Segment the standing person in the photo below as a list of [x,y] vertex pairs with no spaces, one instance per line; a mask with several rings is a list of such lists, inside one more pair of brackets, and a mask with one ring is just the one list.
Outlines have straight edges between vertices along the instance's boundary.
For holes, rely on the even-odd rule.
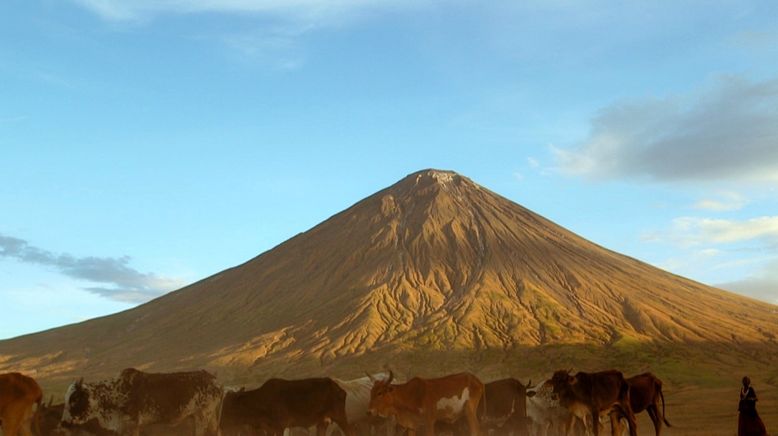
[[738,409],[739,413],[738,426],[738,436],[767,436],[766,428],[756,410],[756,405],[757,397],[754,389],[750,385],[750,378],[745,375],[742,380],[742,388],[740,394],[740,399]]

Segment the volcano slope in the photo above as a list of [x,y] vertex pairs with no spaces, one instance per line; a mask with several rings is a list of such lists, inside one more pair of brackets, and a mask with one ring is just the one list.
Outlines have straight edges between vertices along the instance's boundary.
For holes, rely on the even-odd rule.
[[[706,415],[719,413],[720,427],[733,416],[740,376],[749,373],[762,394],[761,406],[768,424],[778,425],[778,416],[764,407],[776,403],[778,307],[720,290],[680,277],[599,246],[451,171],[425,170],[410,175],[251,260],[125,312],[0,342],[0,371],[17,370],[33,374],[55,394],[77,375],[95,379],[112,376],[129,365],[154,372],[203,367],[216,372],[225,383],[254,385],[271,376],[298,377],[325,374],[349,377],[388,363],[405,375],[432,375],[469,369],[486,379],[499,376],[541,377],[558,368],[589,370],[616,367],[630,373],[651,369],[668,383],[672,409],[682,411],[689,425],[673,434],[694,434],[695,421],[705,429],[717,422]],[[707,395],[719,389],[730,397]]]

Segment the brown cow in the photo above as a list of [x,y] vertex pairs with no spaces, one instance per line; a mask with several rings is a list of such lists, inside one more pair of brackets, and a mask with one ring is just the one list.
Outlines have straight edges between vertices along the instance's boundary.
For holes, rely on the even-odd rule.
[[[40,407],[43,397],[42,390],[34,379],[14,371],[13,373],[0,374],[0,425],[5,436],[17,436],[20,432],[25,435],[31,434],[30,423],[33,419],[33,405]],[[37,428],[37,417],[34,421]]]
[[64,404],[52,405],[53,399],[50,399],[48,404],[41,404],[37,412],[39,423],[39,430],[38,435],[43,436],[58,435],[62,433],[59,428],[60,421],[64,407]]
[[512,434],[516,436],[522,436],[528,434],[527,402],[527,388],[531,385],[531,381],[525,386],[520,381],[513,378],[506,378],[485,384],[484,398],[481,402],[478,409],[478,416],[482,431],[487,434],[491,430],[499,430],[498,434]]
[[[651,373],[648,372],[626,379],[629,386],[630,403],[633,413],[637,414],[645,410],[654,424],[656,436],[660,436],[662,423],[670,427],[672,426],[665,417],[665,402],[662,390],[662,381]],[[659,408],[659,402],[661,399],[662,405],[661,411]]]
[[435,422],[440,421],[452,423],[464,415],[471,435],[480,435],[477,410],[483,396],[484,386],[475,376],[469,373],[461,373],[433,379],[423,379],[416,377],[403,384],[392,385],[393,374],[390,370],[390,378],[385,381],[376,380],[372,388],[369,409],[370,414],[385,417],[395,417],[398,424],[408,429],[410,436],[415,436],[417,429],[424,427],[426,436],[434,436]]
[[594,373],[579,372],[574,376],[570,375],[568,371],[556,371],[552,377],[551,381],[553,392],[559,396],[560,404],[565,407],[569,407],[581,402],[589,409],[594,435],[599,436],[599,423],[600,414],[604,412],[611,412],[612,434],[616,436],[619,425],[618,421],[621,416],[627,418],[630,436],[637,436],[637,424],[630,404],[629,387],[621,372],[613,370]]
[[220,421],[220,428],[225,436],[230,435],[260,434],[264,431],[273,436],[281,436],[286,428],[316,426],[316,435],[323,436],[330,422],[334,422],[348,435],[353,435],[345,411],[346,393],[336,382],[329,378],[312,378],[299,380],[270,379],[257,389],[228,392],[224,398]]

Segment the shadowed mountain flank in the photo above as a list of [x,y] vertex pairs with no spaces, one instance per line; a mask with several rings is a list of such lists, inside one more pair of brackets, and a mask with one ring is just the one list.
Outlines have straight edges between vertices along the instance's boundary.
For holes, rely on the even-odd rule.
[[0,370],[33,370],[42,379],[64,379],[81,374],[109,376],[128,366],[156,370],[204,367],[230,374],[304,361],[300,374],[312,373],[341,359],[373,361],[378,352],[386,359],[419,351],[464,352],[499,350],[503,352],[558,345],[589,346],[641,343],[662,344],[713,343],[726,346],[775,343],[778,326],[776,307],[694,282],[598,246],[456,173],[427,169],[411,175],[249,261],[133,309],[110,316],[0,342]]

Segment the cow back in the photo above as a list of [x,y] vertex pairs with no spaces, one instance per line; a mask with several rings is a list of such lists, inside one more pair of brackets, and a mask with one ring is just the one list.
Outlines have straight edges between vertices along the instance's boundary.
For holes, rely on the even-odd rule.
[[511,378],[507,378],[487,383],[484,386],[484,395],[482,400],[479,405],[478,412],[479,419],[500,418],[516,414],[521,417],[526,416],[526,387],[518,380]]
[[643,411],[648,407],[656,403],[661,392],[662,388],[662,381],[649,372],[627,378],[626,381],[629,386],[630,405],[634,413],[638,413]]
[[185,409],[193,403],[201,403],[206,398],[214,398],[221,399],[222,395],[221,389],[216,383],[213,375],[205,371],[180,372],[176,373],[147,373],[132,369],[126,369],[120,375],[116,388],[123,394],[126,400],[119,406],[122,412],[134,418],[143,415],[153,414],[158,422],[174,421],[187,412]]
[[20,401],[30,403],[40,402],[42,398],[42,390],[34,379],[17,372],[0,374],[0,411],[10,404],[15,403]]
[[258,389],[227,393],[223,404],[221,424],[222,429],[241,427],[263,428],[282,427],[308,427],[323,422],[326,418],[345,417],[346,392],[330,378],[313,378],[298,380],[270,379]]

